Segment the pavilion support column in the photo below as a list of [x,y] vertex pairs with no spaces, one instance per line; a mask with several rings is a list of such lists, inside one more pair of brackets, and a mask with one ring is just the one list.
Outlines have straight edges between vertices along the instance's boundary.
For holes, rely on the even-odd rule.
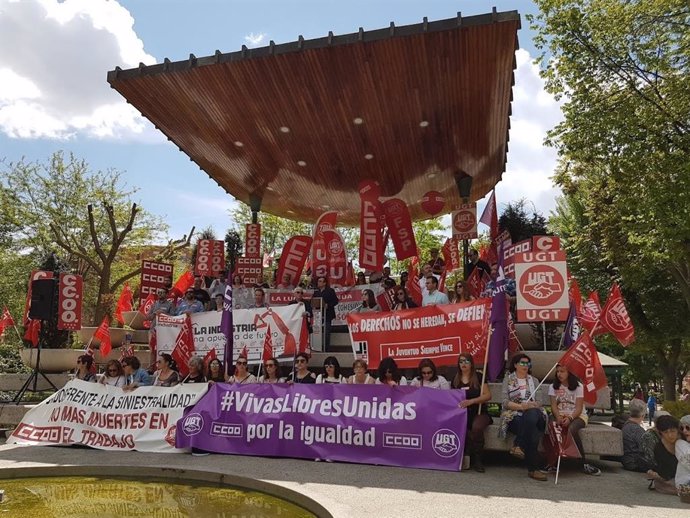
[[251,210],[252,216],[252,223],[254,224],[258,223],[258,214],[260,210],[262,201],[261,197],[254,194],[250,194],[249,199],[249,205]]
[[[455,180],[462,203],[465,204],[469,202],[473,178],[462,170],[458,170],[454,176]],[[467,267],[468,261],[469,241],[465,239],[463,242],[463,278],[468,279]]]

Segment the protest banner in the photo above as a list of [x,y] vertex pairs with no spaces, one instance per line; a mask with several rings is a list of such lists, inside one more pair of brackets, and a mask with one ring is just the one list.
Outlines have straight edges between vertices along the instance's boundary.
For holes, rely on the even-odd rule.
[[390,237],[393,243],[396,257],[399,261],[416,256],[417,254],[417,246],[416,242],[410,214],[406,203],[398,198],[394,198],[386,201],[382,204],[386,225],[390,232]]
[[77,330],[81,329],[83,280],[81,275],[69,274],[64,273],[59,275],[58,290],[58,317],[57,328],[61,330]]
[[352,313],[347,316],[348,326],[355,356],[367,361],[370,369],[376,369],[382,358],[393,357],[400,368],[417,368],[420,360],[424,358],[431,358],[437,366],[454,365],[460,352],[467,352],[472,355],[476,364],[483,364],[486,345],[485,333],[488,328],[488,320],[491,304],[491,299],[479,299],[474,301],[456,304],[430,306],[394,312]]
[[371,271],[380,272],[383,270],[384,259],[383,255],[384,247],[384,242],[382,230],[382,222],[383,212],[381,209],[381,205],[378,201],[374,201],[361,197],[361,203],[360,226],[360,239],[359,262],[360,268]]
[[437,390],[426,388],[328,384],[314,385],[255,384],[251,385],[214,384],[207,395],[186,411],[178,423],[177,446],[181,448],[196,447],[210,452],[259,456],[303,458],[454,471],[460,470],[466,430],[466,410],[458,407],[464,396],[464,391]]
[[197,244],[197,252],[195,264],[195,273],[198,275],[215,277],[225,268],[224,245],[224,241],[218,240],[200,239]]
[[522,253],[532,251],[532,240],[527,239],[506,247],[505,246],[503,254],[504,266],[504,276],[515,279],[515,256]]
[[173,265],[169,263],[156,262],[143,259],[142,263],[140,279],[140,304],[142,304],[148,296],[152,294],[155,296],[158,288],[163,288],[167,290],[172,283],[173,277]]
[[77,444],[105,450],[160,452],[176,452],[175,445],[175,424],[182,416],[184,408],[195,403],[207,388],[206,384],[185,384],[170,388],[142,386],[131,392],[124,392],[121,388],[74,379],[48,398],[29,410],[7,440],[7,444],[32,445],[66,445]]
[[287,275],[289,282],[293,286],[298,284],[313,241],[311,237],[298,235],[290,238],[283,247],[281,254],[276,276],[277,282],[283,283]]
[[517,290],[517,317],[519,322],[527,322],[566,321],[568,316],[569,304],[567,277],[566,254],[562,251],[530,252],[515,255],[515,270]]
[[[266,332],[269,324],[271,325],[273,346],[277,358],[282,354],[287,340],[299,341],[304,310],[302,305],[295,304],[287,306],[267,308],[233,309],[233,340],[234,362],[242,349],[247,347],[249,364],[260,364]],[[212,311],[208,312],[192,313],[191,318],[195,354],[203,358],[214,348],[217,359],[225,361],[225,348],[226,338],[221,329],[222,311]],[[157,352],[162,353],[172,353],[185,320],[185,315],[179,316],[158,315],[156,324],[157,336]]]

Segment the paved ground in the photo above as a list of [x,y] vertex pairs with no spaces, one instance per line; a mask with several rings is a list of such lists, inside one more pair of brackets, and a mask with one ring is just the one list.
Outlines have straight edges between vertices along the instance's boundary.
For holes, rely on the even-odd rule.
[[529,480],[523,468],[506,454],[492,454],[487,460],[487,471],[484,475],[472,472],[457,473],[336,463],[321,463],[299,460],[213,455],[202,457],[180,454],[127,453],[56,447],[19,447],[4,445],[0,447],[0,468],[49,466],[88,465],[123,466],[122,475],[131,475],[132,471],[125,466],[144,466],[176,468],[246,476],[279,485],[306,495],[320,503],[336,518],[421,516],[425,518],[452,517],[534,516],[538,518],[556,516],[587,516],[665,518],[676,516],[690,516],[690,506],[682,504],[677,497],[662,495],[648,490],[643,475],[623,471],[619,464],[608,462],[596,462],[603,472],[601,477],[588,476],[566,467],[555,487],[552,474],[548,483]]

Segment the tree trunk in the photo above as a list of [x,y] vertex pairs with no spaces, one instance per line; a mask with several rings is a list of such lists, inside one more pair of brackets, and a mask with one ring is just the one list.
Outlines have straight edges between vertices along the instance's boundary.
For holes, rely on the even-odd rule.
[[663,375],[663,381],[664,399],[668,401],[676,401],[676,368],[682,347],[682,339],[678,338],[672,338],[667,342],[667,347],[662,346],[656,347],[656,354],[659,361],[659,365]]
[[113,295],[110,291],[110,280],[111,274],[110,265],[106,263],[103,267],[99,282],[99,288],[96,305],[93,326],[99,326],[104,316],[109,313],[110,307],[113,301]]

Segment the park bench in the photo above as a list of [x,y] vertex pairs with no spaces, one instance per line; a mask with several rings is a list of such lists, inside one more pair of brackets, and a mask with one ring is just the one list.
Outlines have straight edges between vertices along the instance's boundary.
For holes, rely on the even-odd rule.
[[[590,423],[580,433],[585,454],[601,456],[623,456],[622,432],[618,429],[601,423]],[[508,451],[513,445],[513,437],[510,433],[505,440],[498,437],[500,418],[495,417],[493,424],[488,427],[485,433],[485,450]],[[611,408],[610,399],[610,390],[606,388],[599,391],[597,400],[594,405],[587,405],[588,408],[607,410]],[[489,383],[492,395],[491,403],[501,404],[501,383]],[[549,406],[548,385],[542,385],[537,391],[537,400],[545,406]]]

